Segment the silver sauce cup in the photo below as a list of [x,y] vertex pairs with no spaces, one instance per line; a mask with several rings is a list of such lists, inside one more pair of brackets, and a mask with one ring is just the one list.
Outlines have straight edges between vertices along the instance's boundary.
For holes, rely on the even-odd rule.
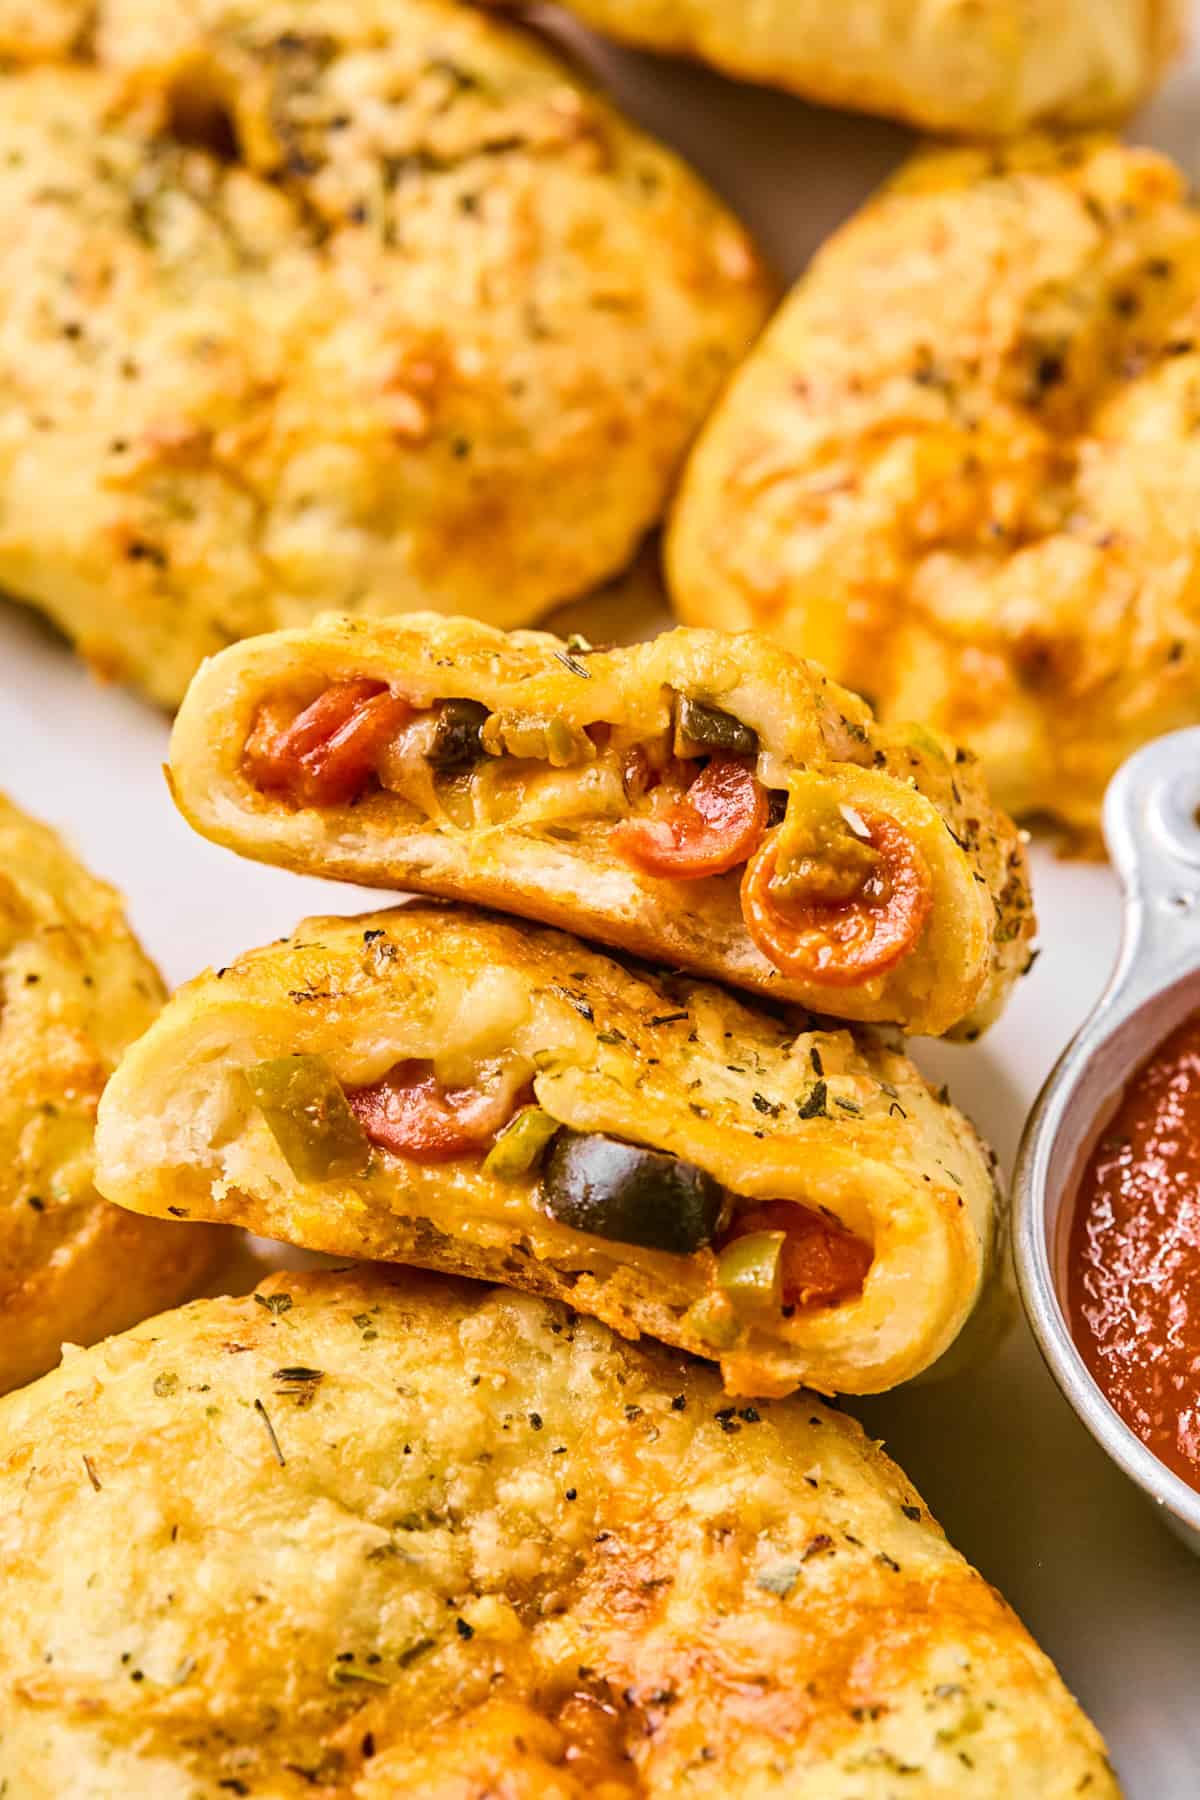
[[1166,1521],[1191,1550],[1200,1555],[1200,1495],[1157,1459],[1120,1418],[1092,1377],[1071,1335],[1065,1298],[1067,1240],[1078,1183],[1091,1150],[1116,1109],[1131,1075],[1173,1029],[1200,1007],[1200,728],[1189,728],[1158,739],[1134,754],[1116,774],[1105,797],[1104,832],[1124,893],[1123,938],[1116,965],[1105,991],[1053,1070],[1030,1115],[1018,1155],[1014,1181],[1014,1254],[1022,1300],[1045,1361],[1067,1400],[1113,1461],[1161,1508]]

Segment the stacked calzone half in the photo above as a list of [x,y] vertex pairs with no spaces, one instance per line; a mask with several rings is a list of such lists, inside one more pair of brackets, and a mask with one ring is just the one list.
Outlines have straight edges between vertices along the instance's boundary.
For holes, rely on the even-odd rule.
[[896,1022],[915,1032],[973,1035],[998,1011],[1013,980],[1027,965],[1033,922],[1023,846],[1011,821],[991,804],[973,759],[950,740],[916,726],[879,727],[865,704],[762,636],[681,629],[619,651],[426,614],[375,622],[337,616],[234,646],[206,665],[192,685],[174,731],[171,772],[178,803],[198,830],[246,855],[312,873],[488,904],[816,1010],[858,1020]]
[[982,1301],[998,1256],[995,1196],[989,1159],[966,1120],[875,1032],[756,1008],[713,986],[626,966],[557,932],[427,902],[355,919],[310,919],[293,936],[187,984],[124,1060],[105,1093],[98,1134],[99,1184],[108,1198],[141,1212],[195,1221],[227,1220],[308,1248],[483,1276],[570,1301],[632,1337],[641,1332],[718,1361],[731,1393],[784,1393],[804,1382],[828,1392],[878,1392],[922,1371],[945,1352]]

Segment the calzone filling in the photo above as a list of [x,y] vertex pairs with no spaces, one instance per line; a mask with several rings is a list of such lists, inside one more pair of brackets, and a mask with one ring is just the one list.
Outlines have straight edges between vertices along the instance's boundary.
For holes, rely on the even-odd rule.
[[362,1176],[394,1157],[429,1166],[462,1159],[525,1199],[530,1209],[573,1229],[622,1247],[694,1257],[701,1290],[683,1322],[693,1335],[717,1349],[731,1345],[744,1324],[770,1328],[809,1310],[834,1306],[860,1294],[872,1260],[872,1245],[828,1213],[792,1200],[745,1201],[692,1161],[603,1133],[571,1130],[535,1100],[532,1086],[535,1064],[509,1057],[484,1065],[471,1085],[449,1086],[439,1079],[432,1060],[404,1059],[369,1086],[343,1086],[323,1057],[295,1053],[261,1062],[241,1071],[248,1098],[259,1110],[293,1175],[306,1184]]
[[914,1374],[944,1354],[973,1311],[987,1276],[997,1220],[988,1156],[965,1120],[884,1034],[824,1024],[802,1011],[750,1005],[712,984],[597,953],[571,936],[462,906],[419,902],[362,917],[308,919],[291,936],[185,985],[110,1080],[99,1111],[98,1184],[105,1197],[139,1211],[235,1223],[306,1248],[493,1277],[568,1297],[578,1310],[718,1358],[733,1392],[786,1392],[803,1380],[829,1391],[871,1392]]
[[300,807],[350,807],[382,791],[441,828],[472,830],[509,822],[550,831],[587,821],[603,826],[614,857],[642,876],[680,882],[733,874],[740,880],[741,910],[749,937],[772,965],[789,977],[837,990],[864,984],[897,967],[919,944],[931,911],[933,883],[926,859],[906,828],[883,811],[847,804],[832,781],[814,771],[791,772],[786,789],[769,785],[760,777],[760,742],[752,727],[700,696],[672,693],[669,724],[656,735],[601,722],[578,728],[562,718],[492,713],[478,701],[462,697],[419,708],[378,678],[335,681],[307,703],[281,695],[259,705],[243,753],[243,774],[259,792]]

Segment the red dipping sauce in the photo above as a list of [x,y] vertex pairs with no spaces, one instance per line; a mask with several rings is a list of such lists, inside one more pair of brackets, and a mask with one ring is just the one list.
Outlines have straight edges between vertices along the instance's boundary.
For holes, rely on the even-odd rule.
[[1170,1034],[1131,1080],[1118,1108],[1092,1152],[1080,1184],[1068,1247],[1068,1305],[1072,1333],[1093,1377],[1121,1417],[1160,1460],[1200,1491],[1200,1017],[1197,1013]]

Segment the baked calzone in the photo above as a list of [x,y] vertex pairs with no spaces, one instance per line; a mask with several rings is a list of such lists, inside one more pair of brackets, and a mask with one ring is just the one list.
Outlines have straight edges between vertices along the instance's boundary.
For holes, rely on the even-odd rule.
[[93,1137],[97,1102],[106,1079],[124,1048],[150,1024],[163,1000],[161,979],[134,939],[115,890],[83,869],[55,833],[0,795],[0,1392],[33,1378],[57,1362],[63,1341],[89,1343],[197,1290],[225,1247],[225,1234],[208,1227],[196,1232],[132,1215],[100,1199],[93,1184]]
[[1187,0],[945,0],[856,0],[846,7],[820,0],[590,0],[560,0],[569,10],[598,30],[657,51],[697,56],[734,75],[792,90],[822,103],[894,116],[931,130],[988,137],[1009,134],[1042,123],[1096,124],[1119,119],[1143,99],[1182,39]]
[[1086,848],[1096,845],[1103,789],[1121,762],[1147,738],[1200,720],[1200,213],[1187,197],[1182,173],[1160,155],[1103,138],[1035,139],[1000,150],[941,150],[917,158],[824,247],[716,408],[688,466],[667,544],[668,581],[680,614],[694,625],[763,629],[869,696],[883,719],[921,718],[979,753],[998,802],[1018,816],[1052,815]]
[[179,806],[198,831],[244,854],[309,873],[484,903],[832,1015],[897,1023],[916,1033],[975,1035],[999,1011],[1015,977],[1028,965],[1034,924],[1023,845],[1012,823],[992,805],[972,757],[923,726],[878,727],[866,705],[763,637],[679,629],[628,649],[600,650],[540,633],[504,633],[468,620],[418,615],[378,622],[335,617],[235,646],[206,666],[191,687],[172,737],[171,778]]
[[1116,1800],[1117,1788],[1097,1734],[1011,1610],[948,1543],[911,1485],[855,1422],[808,1396],[734,1407],[701,1364],[660,1347],[633,1348],[562,1306],[470,1284],[368,1270],[275,1275],[245,1299],[199,1301],[83,1353],[0,1409],[0,1779],[19,1800],[312,1800],[726,1800],[1079,1800]]
[[416,902],[388,913],[305,921],[293,936],[189,982],[123,1060],[103,1097],[98,1135],[98,1184],[110,1200],[151,1215],[234,1222],[305,1248],[484,1276],[566,1299],[631,1336],[642,1332],[719,1361],[730,1392],[783,1393],[803,1382],[827,1392],[876,1392],[925,1370],[947,1350],[983,1299],[998,1262],[999,1233],[991,1161],[967,1120],[877,1033],[753,1007],[713,986],[626,966],[564,935],[465,909]]
[[534,36],[453,0],[233,0],[0,0],[0,216],[5,278],[0,354],[0,589],[47,612],[98,669],[174,706],[203,656],[246,634],[306,620],[330,605],[369,613],[423,606],[521,624],[620,570],[662,510],[689,439],[764,318],[771,289],[741,227],[677,158],[635,129]]

